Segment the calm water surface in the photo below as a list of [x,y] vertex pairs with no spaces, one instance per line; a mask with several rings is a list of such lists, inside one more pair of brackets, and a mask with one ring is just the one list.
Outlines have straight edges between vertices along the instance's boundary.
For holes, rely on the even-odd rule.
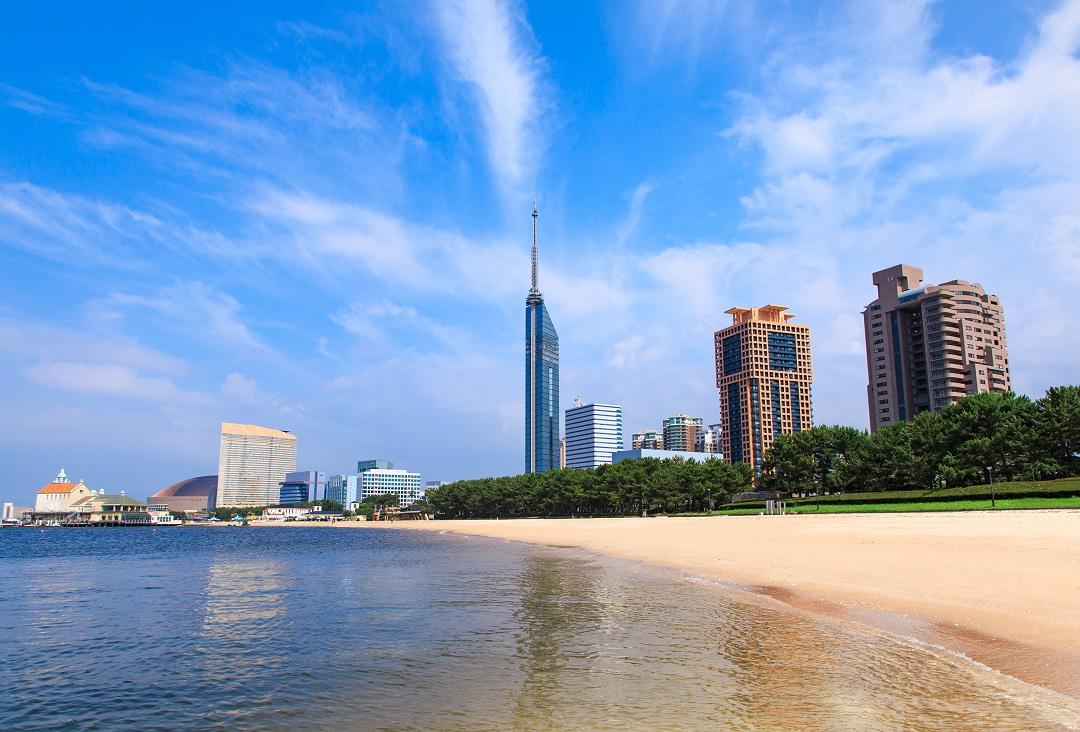
[[418,532],[252,527],[218,528],[4,530],[0,534],[0,660],[0,729],[568,729],[906,729],[1080,729],[1078,702],[1014,680],[955,656],[683,579],[675,573],[597,558],[580,552]]

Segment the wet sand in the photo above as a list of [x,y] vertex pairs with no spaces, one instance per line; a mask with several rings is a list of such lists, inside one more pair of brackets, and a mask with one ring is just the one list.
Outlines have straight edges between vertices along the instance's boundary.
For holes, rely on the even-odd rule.
[[930,513],[715,517],[685,518],[545,519],[371,523],[354,526],[452,532],[562,547],[571,547],[678,569],[696,576],[734,584],[804,609],[862,622],[954,650],[1002,671],[1080,698],[1080,510]]

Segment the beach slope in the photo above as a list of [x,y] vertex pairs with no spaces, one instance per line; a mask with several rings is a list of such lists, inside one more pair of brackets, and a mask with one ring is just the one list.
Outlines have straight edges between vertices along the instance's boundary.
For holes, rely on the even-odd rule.
[[1046,658],[1049,685],[1075,693],[1080,659],[1080,511],[1003,511],[999,512],[759,516],[679,518],[547,519],[410,522],[395,522],[391,528],[454,532],[586,550],[676,568],[698,576],[738,584],[804,609],[874,621],[891,629],[963,651],[998,668],[1041,663],[1038,648],[1053,653]]

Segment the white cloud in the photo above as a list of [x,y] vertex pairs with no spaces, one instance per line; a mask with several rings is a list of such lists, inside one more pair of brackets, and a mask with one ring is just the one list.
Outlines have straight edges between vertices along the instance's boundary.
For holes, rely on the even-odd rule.
[[70,118],[70,110],[65,106],[15,86],[0,83],[0,93],[5,96],[4,103],[12,107],[34,115],[47,116],[65,119]]
[[112,320],[122,317],[149,317],[163,321],[171,330],[186,332],[202,339],[212,341],[216,347],[270,353],[273,349],[254,333],[240,318],[241,304],[229,294],[216,291],[203,283],[179,281],[149,296],[117,292],[91,305],[91,311],[101,318]]
[[615,230],[616,243],[620,245],[625,244],[630,237],[637,229],[640,224],[643,215],[646,198],[658,187],[655,183],[646,180],[638,184],[631,194],[627,214],[625,218]]
[[504,275],[509,271],[527,272],[527,249],[523,246],[514,247],[497,242],[477,242],[454,232],[414,223],[380,213],[364,206],[321,198],[308,193],[265,188],[250,200],[249,205],[286,245],[279,250],[280,256],[290,256],[330,277],[338,276],[343,266],[359,267],[388,285],[493,301],[518,291]]
[[[726,39],[728,31],[734,26],[745,28],[755,14],[752,2],[730,2],[726,0],[640,0],[637,4],[637,13],[632,26],[638,45],[644,48],[647,59],[654,64],[666,54],[693,64],[698,62],[706,53],[722,45],[721,38]],[[627,9],[623,5],[616,6],[621,21]]]
[[177,376],[188,372],[188,365],[184,360],[144,345],[124,336],[96,333],[80,327],[67,328],[0,318],[0,354],[4,354],[7,360],[40,360],[55,359],[58,355],[83,361],[110,361],[124,364],[133,368]]
[[50,361],[34,365],[27,374],[32,380],[47,387],[82,393],[150,401],[159,403],[178,402],[198,403],[207,401],[205,396],[194,392],[183,391],[167,378],[144,375],[132,367],[120,364],[71,362],[67,361]]
[[542,90],[542,62],[522,11],[501,0],[446,0],[434,3],[444,47],[455,76],[473,87],[486,131],[489,161],[500,181],[510,189],[527,182],[528,172],[538,158],[544,142],[537,128],[540,114],[547,103]]

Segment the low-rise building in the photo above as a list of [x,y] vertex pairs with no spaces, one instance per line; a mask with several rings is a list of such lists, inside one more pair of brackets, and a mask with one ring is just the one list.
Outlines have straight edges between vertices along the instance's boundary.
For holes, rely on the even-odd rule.
[[273,506],[265,508],[261,517],[265,520],[285,521],[286,520],[302,520],[311,516],[311,514],[321,514],[323,510],[321,506]]
[[81,480],[74,483],[69,480],[65,470],[62,467],[57,476],[48,484],[39,489],[37,493],[34,510],[35,514],[65,514],[75,502],[94,494],[92,490]]
[[719,459],[719,455],[706,453],[686,451],[658,450],[646,449],[633,449],[615,452],[612,456],[612,464],[628,460],[651,458],[662,460],[667,460],[677,458],[687,461],[702,462]]
[[285,480],[281,483],[279,495],[279,503],[284,505],[313,502],[323,500],[325,495],[327,477],[325,473],[318,471],[294,471],[286,474]]
[[163,505],[170,511],[188,514],[206,511],[215,505],[218,480],[217,474],[194,477],[179,481],[156,492],[147,499],[147,505]]
[[67,525],[108,525],[115,526],[138,525],[150,525],[153,520],[145,504],[127,496],[123,491],[117,494],[105,494],[103,490],[80,499],[70,506],[69,514],[61,522]]

